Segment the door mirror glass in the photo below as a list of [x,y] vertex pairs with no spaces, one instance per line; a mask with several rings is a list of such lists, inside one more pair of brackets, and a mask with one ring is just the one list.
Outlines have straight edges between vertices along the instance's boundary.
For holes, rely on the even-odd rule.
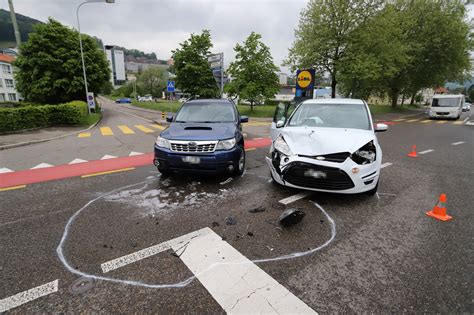
[[240,122],[243,123],[247,123],[249,120],[248,116],[240,116]]
[[377,123],[375,126],[375,132],[380,132],[387,131],[388,129],[388,125],[386,124],[381,123]]
[[276,122],[276,128],[280,128],[284,126],[285,123],[284,120],[280,120]]

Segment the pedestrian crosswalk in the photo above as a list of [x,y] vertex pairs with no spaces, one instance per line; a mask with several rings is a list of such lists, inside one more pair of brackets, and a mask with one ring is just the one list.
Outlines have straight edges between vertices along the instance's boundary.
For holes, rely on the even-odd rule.
[[453,120],[434,120],[423,118],[416,118],[412,119],[404,118],[400,118],[398,119],[394,119],[393,122],[402,123],[411,123],[432,124],[444,124],[461,125],[468,124],[469,119],[459,120],[451,121]]
[[271,122],[263,121],[250,121],[246,123],[243,123],[243,126],[270,126],[271,124]]
[[152,133],[158,131],[165,130],[166,126],[155,124],[148,125],[137,125],[129,126],[125,125],[111,126],[103,126],[99,128],[99,132],[94,133],[92,132],[84,132],[77,135],[78,138],[89,138],[95,135],[105,136],[124,135],[132,135],[138,133]]

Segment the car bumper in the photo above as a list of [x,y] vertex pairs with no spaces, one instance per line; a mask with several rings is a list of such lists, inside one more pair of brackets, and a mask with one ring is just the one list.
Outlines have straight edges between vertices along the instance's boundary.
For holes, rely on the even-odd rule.
[[[178,153],[165,148],[159,147],[155,145],[154,148],[154,162],[155,166],[172,171],[181,171],[203,173],[214,173],[229,172],[238,167],[238,161],[240,157],[241,150],[238,146],[230,150],[221,150],[210,153],[203,153],[199,154],[191,153]],[[190,156],[193,157],[199,157],[200,163],[194,164],[183,161],[183,158]]]
[[[353,194],[365,192],[374,189],[378,182],[380,174],[382,156],[379,149],[376,162],[365,165],[358,165],[348,157],[343,163],[320,161],[314,159],[295,156],[289,157],[287,162],[281,163],[277,170],[273,160],[266,156],[266,161],[271,171],[273,179],[278,183],[285,186],[307,190],[345,194]],[[358,173],[352,173],[354,168],[358,169]],[[320,175],[314,178],[315,173]]]
[[447,119],[452,118],[457,118],[459,114],[458,112],[441,112],[431,111],[433,112],[429,112],[429,117],[432,118],[443,118]]

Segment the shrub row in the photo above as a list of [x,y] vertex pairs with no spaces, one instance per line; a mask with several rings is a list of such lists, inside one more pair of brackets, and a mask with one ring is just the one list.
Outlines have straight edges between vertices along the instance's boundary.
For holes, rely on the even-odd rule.
[[54,125],[70,125],[79,124],[84,116],[87,115],[87,107],[85,102],[81,101],[73,101],[65,104],[53,105],[46,105],[28,106],[12,108],[0,108],[0,132],[14,131]]

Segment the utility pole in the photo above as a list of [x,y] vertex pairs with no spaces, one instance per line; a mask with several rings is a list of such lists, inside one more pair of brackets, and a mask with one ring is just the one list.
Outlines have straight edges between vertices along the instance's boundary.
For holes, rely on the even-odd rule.
[[223,97],[224,81],[224,54],[222,51],[221,56],[221,78],[220,95],[222,99]]
[[13,4],[13,0],[8,0],[9,4],[11,18],[14,30],[15,37],[16,41],[16,48],[19,49],[21,42],[20,34],[17,22]]

